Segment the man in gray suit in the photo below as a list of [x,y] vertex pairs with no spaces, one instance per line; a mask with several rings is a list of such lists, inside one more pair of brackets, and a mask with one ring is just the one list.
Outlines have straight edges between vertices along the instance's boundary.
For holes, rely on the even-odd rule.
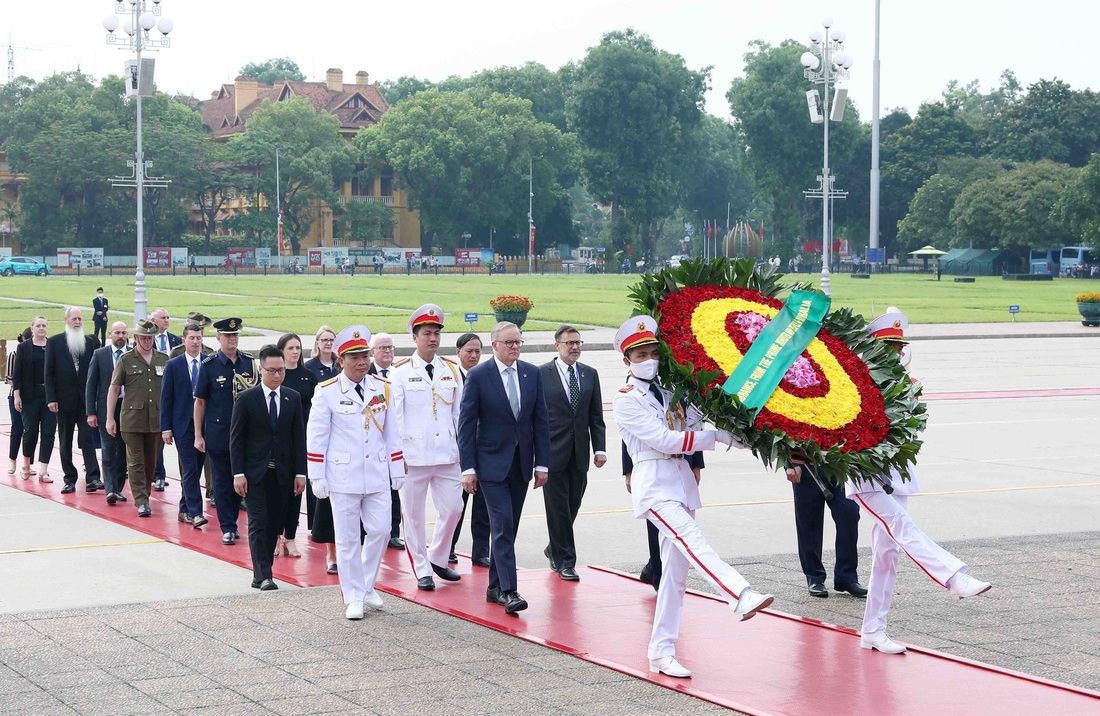
[[[94,351],[90,362],[85,397],[87,422],[90,427],[99,431],[102,448],[102,471],[107,503],[111,504],[128,499],[122,493],[126,478],[126,448],[120,434],[113,436],[106,431],[107,417],[107,397],[115,365],[127,348],[128,330],[125,322],[119,321],[111,324],[107,345]],[[116,410],[115,421],[120,420]],[[118,407],[123,403],[119,400]]]
[[540,367],[549,421],[550,439],[549,479],[543,492],[550,543],[544,551],[553,570],[565,581],[579,581],[576,565],[576,551],[573,527],[586,489],[590,447],[594,454],[593,463],[598,469],[606,463],[605,430],[600,382],[596,370],[579,362],[583,342],[577,328],[565,324],[555,332],[555,341],[558,357]]

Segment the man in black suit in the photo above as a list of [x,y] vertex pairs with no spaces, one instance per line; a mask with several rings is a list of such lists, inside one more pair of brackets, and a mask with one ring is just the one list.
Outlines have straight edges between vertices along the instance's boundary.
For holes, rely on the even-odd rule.
[[[171,356],[172,349],[182,344],[182,337],[169,332],[170,318],[169,312],[163,308],[156,308],[149,318],[157,327],[158,333],[154,338],[154,349]],[[154,491],[163,492],[166,485],[166,472],[164,464],[164,453],[160,450],[157,460],[153,483]]]
[[458,437],[464,489],[469,492],[483,491],[489,514],[491,533],[491,557],[486,601],[503,605],[509,615],[525,609],[529,604],[519,595],[514,546],[527,489],[534,468],[534,489],[542,487],[547,482],[550,453],[549,428],[542,379],[537,366],[519,360],[522,343],[520,328],[511,322],[499,322],[492,331],[494,358],[473,368],[468,374],[464,385]]
[[544,551],[550,561],[551,567],[565,581],[579,581],[576,565],[576,548],[573,527],[586,489],[590,446],[593,453],[593,463],[598,469],[606,463],[605,438],[606,430],[603,415],[601,388],[598,375],[594,369],[579,362],[583,343],[579,330],[564,324],[555,332],[555,345],[559,356],[540,367],[545,394],[550,434],[550,453],[549,478],[543,493],[549,537],[549,543]]
[[[118,360],[127,349],[128,330],[125,322],[117,321],[111,327],[109,335],[110,343],[94,352],[89,367],[85,398],[87,425],[99,431],[102,447],[102,476],[105,483],[106,502],[112,505],[127,498],[121,493],[127,477],[126,450],[125,444],[120,435],[110,435],[107,431],[107,400],[113,372]],[[120,411],[123,401],[117,401],[114,422],[120,422]]]
[[109,303],[104,294],[104,288],[98,287],[96,296],[93,300],[93,306],[94,336],[99,340],[101,345],[106,345],[107,341],[107,331]]
[[[387,333],[381,332],[373,335],[370,346],[372,354],[372,359],[368,374],[380,376],[388,381],[395,356],[392,336]],[[405,544],[401,537],[401,504],[400,495],[397,490],[391,490],[391,527],[390,538],[387,546],[392,549],[405,550]]]
[[154,348],[166,354],[170,354],[174,347],[182,344],[182,337],[169,332],[170,318],[169,312],[163,308],[156,308],[151,315],[150,320],[158,327],[158,335],[154,337]]
[[230,451],[234,490],[242,499],[247,496],[249,505],[248,538],[254,573],[252,587],[265,591],[278,589],[272,577],[273,555],[278,535],[282,534],[288,503],[293,495],[300,495],[304,490],[307,470],[305,428],[300,396],[295,390],[281,387],[285,376],[285,366],[282,354],[274,345],[265,345],[259,353],[261,384],[241,392],[233,406],[230,431]]
[[61,493],[74,493],[79,474],[72,458],[74,429],[77,433],[77,443],[83,457],[87,492],[93,492],[104,487],[100,479],[100,472],[90,427],[86,424],[85,393],[92,354],[100,345],[94,336],[84,335],[82,328],[82,310],[77,307],[67,307],[65,314],[65,331],[48,338],[45,349],[45,385],[47,408],[57,415],[60,452],[65,484]]

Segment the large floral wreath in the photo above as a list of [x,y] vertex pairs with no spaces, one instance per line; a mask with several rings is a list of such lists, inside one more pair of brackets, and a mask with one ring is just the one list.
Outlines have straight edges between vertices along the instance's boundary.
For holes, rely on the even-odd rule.
[[919,400],[920,386],[909,379],[894,350],[865,334],[865,319],[844,308],[827,314],[814,340],[787,371],[763,407],[756,413],[721,389],[761,330],[783,308],[778,296],[804,285],[784,285],[772,268],[756,269],[750,260],[719,259],[686,263],[677,268],[644,275],[631,294],[639,312],[655,316],[661,332],[661,378],[696,407],[707,420],[732,433],[769,467],[801,460],[818,466],[826,476],[841,483],[854,478],[879,479],[894,467],[906,478],[921,444],[919,435],[926,423],[925,405]]

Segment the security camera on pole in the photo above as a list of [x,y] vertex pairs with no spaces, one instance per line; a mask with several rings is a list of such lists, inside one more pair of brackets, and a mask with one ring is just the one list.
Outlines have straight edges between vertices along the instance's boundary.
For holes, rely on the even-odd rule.
[[[845,33],[839,30],[831,32],[832,18],[826,18],[822,22],[824,33],[816,30],[810,33],[811,47],[801,57],[805,77],[815,84],[823,85],[823,93],[819,95],[817,89],[806,92],[812,123],[822,123],[824,127],[823,171],[819,178],[823,209],[822,234],[822,245],[823,259],[821,277],[821,289],[826,295],[830,295],[830,257],[831,247],[830,224],[830,199],[837,195],[833,192],[829,166],[829,122],[843,120],[847,94],[847,89],[835,88],[835,82],[848,79],[853,60],[843,48]],[[830,95],[833,88],[837,92],[832,98],[832,109],[830,112]]]
[[[144,187],[149,186],[166,186],[168,182],[160,178],[146,176],[147,165],[144,160],[142,142],[142,97],[153,95],[153,62],[152,58],[142,58],[142,52],[170,47],[169,33],[174,29],[173,21],[162,16],[161,0],[127,0],[113,3],[114,11],[104,19],[102,25],[108,31],[107,44],[136,52],[136,59],[124,62],[127,97],[136,97],[136,148],[135,159],[127,162],[133,169],[133,176],[112,179],[113,186],[134,186],[136,190],[137,269],[135,275],[135,320],[140,321],[148,317],[144,270],[143,209]],[[113,33],[120,27],[119,14],[126,18],[121,23],[126,37],[117,36]],[[150,34],[155,28],[160,32],[159,37]]]

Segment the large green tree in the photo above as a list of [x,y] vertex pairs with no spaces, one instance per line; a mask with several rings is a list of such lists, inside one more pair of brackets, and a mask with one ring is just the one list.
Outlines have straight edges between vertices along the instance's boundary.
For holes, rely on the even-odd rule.
[[302,81],[306,79],[298,64],[288,57],[279,57],[260,62],[250,62],[241,67],[238,75],[255,78],[259,83],[271,85],[282,80]]
[[[340,200],[338,185],[351,178],[355,163],[353,149],[339,133],[339,120],[334,114],[316,112],[310,102],[301,97],[271,104],[267,102],[249,118],[245,132],[229,141],[233,159],[253,179],[252,191],[263,194],[269,206],[274,207],[276,196],[276,150],[279,154],[279,192],[284,218],[284,235],[288,237],[295,253],[299,252],[301,239],[308,233],[313,223],[321,218],[320,209],[323,204],[336,208]],[[259,201],[253,203],[254,209],[259,207]]]
[[1100,94],[1090,90],[1073,91],[1067,83],[1057,80],[1041,80],[1029,87],[1027,93],[1020,101],[1008,106],[998,118],[989,125],[988,150],[997,156],[1019,161],[1035,161],[1046,159],[1076,167],[1084,166],[1094,152],[1100,151]]
[[[773,208],[770,220],[772,238],[784,246],[794,246],[803,237],[809,215],[820,215],[820,204],[806,205],[802,192],[819,186],[815,178],[821,174],[823,163],[823,127],[811,123],[807,110],[806,92],[814,87],[804,78],[800,56],[807,48],[794,40],[786,40],[777,47],[759,40],[750,43],[751,50],[744,56],[745,76],[734,80],[726,95],[737,127],[747,148],[747,157],[758,188],[766,194]],[[849,100],[844,121],[830,124],[830,169],[846,166],[850,162],[860,134],[858,114]]]
[[[519,235],[526,236],[529,169],[534,180],[534,222],[540,227],[538,244],[543,247],[569,238],[546,231],[548,219],[561,201],[568,207],[568,194],[559,186],[575,176],[578,157],[575,138],[534,117],[529,100],[497,94],[485,96],[471,91],[442,92],[435,88],[417,93],[394,106],[377,125],[362,130],[356,139],[361,161],[376,169],[385,161],[409,192],[410,205],[420,210],[422,249],[429,252],[436,239],[452,247],[463,233],[486,233],[494,226],[501,241]],[[512,250],[517,253],[527,248],[525,240]]]
[[897,238],[899,252],[905,253],[929,245],[937,247],[953,247],[958,245],[956,224],[951,221],[951,213],[960,194],[975,181],[994,178],[1008,169],[1002,162],[987,158],[954,157],[942,160],[938,172],[928,179],[915,194],[906,215],[899,224]]
[[1072,241],[1071,235],[1053,209],[1067,188],[1078,176],[1080,170],[1046,160],[1022,164],[994,178],[975,181],[960,193],[951,211],[950,218],[957,228],[952,246],[981,248],[1018,246],[1022,247],[1060,245]]
[[706,114],[697,129],[692,132],[690,145],[683,155],[681,168],[682,202],[686,219],[696,226],[701,226],[704,220],[724,219],[728,216],[734,221],[745,219],[753,199],[753,188],[751,176],[743,167],[745,160],[744,152],[735,129],[728,122]]
[[1100,153],[1092,155],[1090,160],[1080,173],[1065,189],[1055,206],[1055,213],[1074,236],[1087,245],[1100,249]]
[[604,35],[599,45],[590,49],[571,77],[571,92],[566,104],[569,123],[583,145],[583,169],[588,189],[600,201],[612,206],[612,223],[619,221],[621,208],[626,208],[634,224],[640,227],[646,253],[654,254],[658,222],[672,213],[679,204],[678,162],[691,140],[691,134],[701,121],[704,94],[710,69],[690,70],[681,56],[658,49],[648,36],[629,29]]

